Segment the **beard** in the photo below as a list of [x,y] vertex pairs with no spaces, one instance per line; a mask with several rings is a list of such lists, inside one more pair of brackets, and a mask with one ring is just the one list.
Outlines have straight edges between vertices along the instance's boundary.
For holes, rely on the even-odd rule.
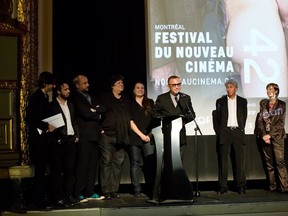
[[69,96],[68,94],[68,96],[64,95],[60,95],[60,96],[63,100],[67,100]]

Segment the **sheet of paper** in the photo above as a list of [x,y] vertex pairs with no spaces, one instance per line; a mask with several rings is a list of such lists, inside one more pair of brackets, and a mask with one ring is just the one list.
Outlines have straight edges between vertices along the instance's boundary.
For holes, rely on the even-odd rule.
[[42,130],[38,128],[37,129],[37,130],[40,136],[42,134]]
[[42,120],[44,122],[48,122],[46,123],[50,124],[56,128],[57,128],[61,127],[65,125],[63,117],[61,113],[60,113],[58,114],[57,114]]

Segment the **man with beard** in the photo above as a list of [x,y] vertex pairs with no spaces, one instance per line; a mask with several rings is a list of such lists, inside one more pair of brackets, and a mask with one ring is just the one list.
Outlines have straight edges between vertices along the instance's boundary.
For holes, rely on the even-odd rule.
[[61,81],[56,83],[57,96],[51,103],[51,107],[53,114],[61,113],[64,119],[65,125],[57,129],[53,132],[55,139],[52,145],[52,155],[51,168],[53,183],[53,198],[55,207],[68,207],[74,205],[76,201],[72,198],[75,180],[74,174],[76,154],[76,144],[79,140],[79,134],[75,116],[75,112],[73,104],[67,100],[69,96],[70,92],[69,85],[65,81]]
[[76,169],[76,179],[74,193],[75,197],[81,202],[86,202],[89,200],[97,200],[102,199],[105,197],[100,197],[94,190],[96,176],[98,165],[98,141],[100,134],[100,126],[99,124],[102,118],[102,114],[105,112],[105,108],[101,105],[98,102],[93,96],[89,94],[89,85],[88,78],[84,75],[78,75],[72,80],[77,90],[72,94],[72,102],[74,105],[77,117],[76,121],[79,127],[79,142],[77,150]]

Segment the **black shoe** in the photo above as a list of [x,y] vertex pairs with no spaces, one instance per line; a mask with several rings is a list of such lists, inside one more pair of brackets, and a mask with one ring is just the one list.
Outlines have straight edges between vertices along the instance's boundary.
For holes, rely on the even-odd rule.
[[225,188],[220,188],[218,192],[216,193],[218,194],[222,194],[227,193],[227,189]]
[[64,201],[71,207],[75,205],[79,205],[79,203],[80,205],[79,200],[76,199],[71,196],[69,197]]
[[136,191],[134,195],[135,198],[140,198],[141,196],[141,192],[140,191]]
[[242,187],[241,187],[237,189],[237,193],[240,194],[245,194],[246,193],[246,189]]
[[115,192],[111,194],[112,198],[120,198],[120,195],[117,193]]
[[105,193],[104,196],[105,196],[105,200],[111,200],[111,194],[109,193]]
[[66,208],[70,207],[64,200],[61,200],[57,201],[54,205],[54,207],[59,208]]

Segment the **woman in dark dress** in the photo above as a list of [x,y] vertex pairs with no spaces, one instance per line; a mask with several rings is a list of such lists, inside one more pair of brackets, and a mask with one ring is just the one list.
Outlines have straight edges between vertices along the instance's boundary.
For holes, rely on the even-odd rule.
[[154,182],[155,174],[155,160],[153,136],[151,132],[152,126],[152,109],[154,105],[154,100],[147,98],[144,85],[142,82],[136,82],[134,86],[133,93],[134,99],[131,104],[131,119],[130,124],[132,131],[130,137],[129,149],[130,163],[130,171],[131,181],[133,186],[134,192],[134,196],[137,198],[141,196],[141,186],[140,184],[141,180],[142,168],[145,179],[146,184],[151,186]]

